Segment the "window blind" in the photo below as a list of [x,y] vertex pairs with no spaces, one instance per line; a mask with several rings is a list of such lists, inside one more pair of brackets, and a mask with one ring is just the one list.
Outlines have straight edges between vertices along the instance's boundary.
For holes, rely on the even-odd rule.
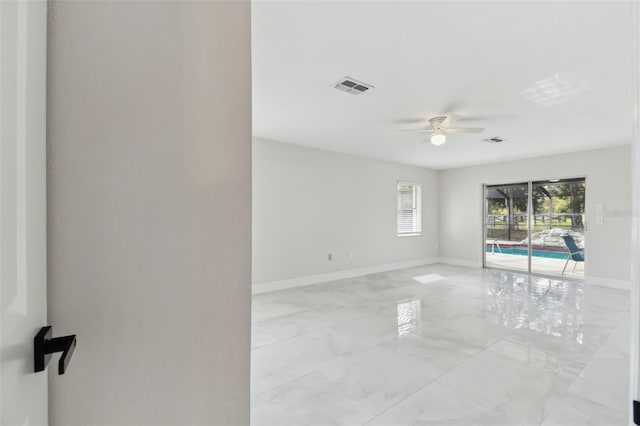
[[402,182],[398,182],[397,189],[397,235],[419,235],[421,232],[421,208],[422,206],[421,185],[416,183]]

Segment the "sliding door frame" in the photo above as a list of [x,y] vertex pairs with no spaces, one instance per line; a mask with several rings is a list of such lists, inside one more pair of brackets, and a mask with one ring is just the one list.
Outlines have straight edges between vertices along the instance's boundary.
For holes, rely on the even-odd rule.
[[[482,267],[485,269],[492,269],[511,272],[523,273],[548,278],[557,278],[559,276],[535,272],[532,272],[532,242],[531,238],[532,230],[532,222],[535,212],[533,212],[533,182],[540,182],[555,180],[555,179],[562,180],[583,179],[585,183],[585,210],[583,214],[587,217],[586,210],[588,197],[587,191],[589,187],[588,182],[588,175],[573,175],[561,177],[544,178],[514,181],[510,183],[483,183],[481,186],[481,193],[482,207],[481,211],[482,217],[482,239],[481,243],[482,251]],[[487,258],[486,245],[488,230],[486,220],[488,212],[488,205],[486,201],[486,193],[487,187],[498,186],[506,187],[511,186],[521,186],[526,184],[528,188],[527,201],[527,238],[528,242],[527,247],[528,251],[527,258],[527,271],[515,270],[491,266],[487,266]],[[588,240],[588,230],[589,218],[585,218],[584,232],[585,238],[585,242]],[[585,279],[588,266],[584,261],[584,276],[582,280]],[[571,277],[570,280],[581,280],[580,278]],[[587,244],[585,243],[585,255],[587,250]]]
[[[482,212],[482,267],[488,269],[494,269],[518,272],[525,273],[529,273],[531,267],[528,267],[527,271],[510,270],[486,265],[486,243],[488,231],[488,227],[486,221],[488,213],[488,204],[486,200],[486,193],[487,187],[500,186],[501,188],[510,187],[522,187],[527,185],[527,190],[530,191],[531,181],[515,181],[510,183],[482,184],[482,192],[481,197],[483,205]],[[527,203],[527,209],[529,211],[530,195],[529,192]],[[508,226],[511,226],[511,218],[509,218]],[[528,233],[529,235],[529,224],[527,225]],[[529,216],[529,212],[527,211],[527,216]]]

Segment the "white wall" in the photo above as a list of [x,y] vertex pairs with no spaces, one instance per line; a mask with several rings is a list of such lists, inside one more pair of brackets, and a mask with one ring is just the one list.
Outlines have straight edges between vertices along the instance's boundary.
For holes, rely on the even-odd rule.
[[66,375],[50,374],[50,420],[53,425],[247,425],[249,421],[250,280],[250,141],[251,135],[250,2],[60,2],[50,4],[49,27],[48,136],[49,316],[55,335],[77,333],[78,345]]
[[[262,283],[326,273],[437,257],[438,219],[438,183],[437,172],[425,169],[324,151],[255,138],[253,147],[253,283]],[[418,237],[396,237],[397,183],[398,179],[423,183],[423,234]],[[333,253],[333,261],[327,261],[328,253]],[[351,249],[354,257],[348,257]]]
[[[447,170],[440,173],[440,257],[476,262],[480,264],[482,257],[482,184],[495,184],[553,178],[587,176],[586,203],[586,219],[587,223],[585,276],[622,280],[630,280],[631,178],[630,145],[612,148],[471,167]],[[604,225],[595,225],[595,206],[598,202],[604,204]]]

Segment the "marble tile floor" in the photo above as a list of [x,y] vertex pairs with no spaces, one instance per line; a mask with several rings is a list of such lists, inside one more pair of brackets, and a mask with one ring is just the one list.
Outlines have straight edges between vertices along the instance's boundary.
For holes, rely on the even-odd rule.
[[629,292],[573,281],[535,277],[517,273],[436,264],[257,295],[253,299],[251,414],[253,426],[342,425],[627,425],[629,336]]

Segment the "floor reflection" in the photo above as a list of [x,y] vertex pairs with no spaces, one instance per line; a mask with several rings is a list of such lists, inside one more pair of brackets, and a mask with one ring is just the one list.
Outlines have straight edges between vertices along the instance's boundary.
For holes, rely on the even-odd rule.
[[441,280],[445,279],[446,278],[441,275],[436,273],[433,273],[429,274],[413,277],[413,281],[414,280],[422,284],[424,284]]
[[583,343],[582,327],[584,322],[583,317],[584,287],[582,283],[571,282],[504,272],[496,272],[494,280],[486,280],[487,303],[485,308],[490,312],[495,323],[505,327],[517,329],[526,328],[547,335],[573,340],[581,344]]
[[421,300],[416,298],[397,302],[398,337],[409,333],[420,327],[421,313]]

